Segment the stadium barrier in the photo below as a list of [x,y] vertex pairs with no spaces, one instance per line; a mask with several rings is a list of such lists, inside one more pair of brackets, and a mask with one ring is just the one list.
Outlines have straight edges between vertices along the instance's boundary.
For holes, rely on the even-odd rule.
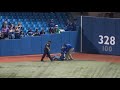
[[103,54],[116,55],[120,55],[120,19],[114,18],[107,18],[91,17],[84,17],[86,16],[82,17],[82,41],[81,43],[83,47],[82,46],[82,51],[83,53],[98,54]]
[[7,56],[22,55],[37,54],[42,54],[43,52],[44,46],[48,40],[51,40],[52,41],[51,48],[51,53],[59,53],[62,45],[65,43],[71,43],[75,49],[76,52],[79,52],[80,48],[79,45],[80,47],[80,41],[78,41],[80,36],[80,33],[77,33],[80,31],[73,31],[69,32],[63,32],[60,34],[46,34],[41,36],[35,37],[27,37],[20,39],[4,40],[0,40],[0,56]]

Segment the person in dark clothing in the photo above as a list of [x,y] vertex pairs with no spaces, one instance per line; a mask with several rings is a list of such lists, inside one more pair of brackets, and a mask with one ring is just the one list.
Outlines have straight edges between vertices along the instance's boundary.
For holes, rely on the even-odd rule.
[[33,36],[34,32],[33,34],[32,28],[31,30],[30,27],[27,33],[27,36]]
[[44,48],[44,53],[41,59],[42,62],[44,58],[46,55],[47,55],[51,61],[53,61],[52,57],[50,55],[50,47],[51,41],[48,41]]
[[15,26],[15,39],[20,39],[20,28],[19,30],[18,26]]
[[4,28],[6,26],[7,28],[8,24],[7,20],[5,20],[2,24],[2,28]]
[[56,55],[52,57],[54,61],[64,61],[66,56],[66,52],[67,48],[62,46],[61,51],[61,56]]
[[36,29],[35,33],[34,31],[34,36],[40,36],[40,33],[38,29]]
[[43,28],[40,32],[40,36],[41,35],[45,34],[45,30]]
[[50,19],[50,21],[48,25],[49,27],[50,28],[55,26],[54,19]]
[[55,33],[55,31],[54,27],[50,27],[49,32],[51,34]]

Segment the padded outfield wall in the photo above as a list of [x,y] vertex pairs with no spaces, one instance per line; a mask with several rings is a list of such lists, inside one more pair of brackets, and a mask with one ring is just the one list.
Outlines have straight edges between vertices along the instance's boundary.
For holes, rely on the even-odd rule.
[[79,39],[80,35],[79,31],[74,31],[70,32],[64,32],[60,34],[48,34],[36,37],[26,37],[21,39],[7,40],[0,40],[0,56],[7,56],[22,55],[37,54],[42,54],[43,52],[44,47],[47,41],[50,40],[52,41],[51,48],[51,53],[60,53],[60,50],[63,44],[66,43],[71,43],[75,49],[75,52],[79,52],[80,48],[79,45],[80,47],[80,43]]
[[90,17],[82,17],[82,47],[83,45],[82,50],[83,53],[88,53],[93,54],[91,53],[98,54],[105,54],[116,55],[120,55],[120,19],[116,18],[106,18]]

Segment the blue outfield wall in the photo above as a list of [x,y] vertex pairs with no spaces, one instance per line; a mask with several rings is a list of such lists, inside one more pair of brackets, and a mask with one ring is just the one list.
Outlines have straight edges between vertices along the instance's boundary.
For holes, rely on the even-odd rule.
[[51,40],[52,41],[51,48],[51,53],[60,53],[61,46],[65,43],[71,43],[75,49],[75,52],[79,52],[80,50],[80,32],[78,31],[73,31],[71,32],[64,32],[60,34],[54,34],[50,35],[48,34],[37,37],[26,37],[21,39],[9,40],[0,40],[0,56],[7,56],[22,55],[37,54],[42,54],[44,49],[44,46],[48,40]]
[[83,39],[82,37],[83,41],[82,43],[83,49],[82,47],[83,53],[88,53],[93,54],[91,53],[98,54],[105,54],[116,55],[120,55],[120,19],[114,19],[106,18],[90,17],[83,17]]

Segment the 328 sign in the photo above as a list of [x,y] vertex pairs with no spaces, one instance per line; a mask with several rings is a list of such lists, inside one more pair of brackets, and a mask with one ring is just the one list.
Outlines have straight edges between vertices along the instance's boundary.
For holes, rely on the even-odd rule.
[[101,44],[105,46],[102,46],[102,49],[103,51],[107,51],[111,52],[112,50],[112,45],[113,47],[116,43],[115,38],[114,36],[109,36],[111,37],[104,35],[106,36],[100,35],[99,34],[99,39],[98,44]]

